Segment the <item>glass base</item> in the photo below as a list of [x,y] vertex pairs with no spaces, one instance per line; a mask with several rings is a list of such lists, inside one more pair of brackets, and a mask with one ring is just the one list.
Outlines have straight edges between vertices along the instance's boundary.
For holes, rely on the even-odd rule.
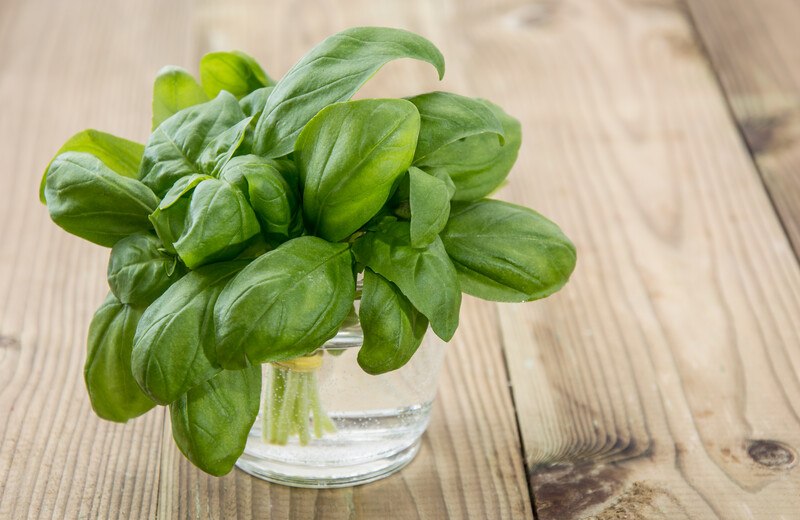
[[364,484],[384,478],[398,471],[411,462],[418,452],[420,445],[420,438],[411,445],[392,455],[376,460],[349,465],[341,465],[321,467],[295,465],[253,457],[245,453],[238,459],[236,466],[249,474],[273,483],[295,487],[310,488],[337,488]]

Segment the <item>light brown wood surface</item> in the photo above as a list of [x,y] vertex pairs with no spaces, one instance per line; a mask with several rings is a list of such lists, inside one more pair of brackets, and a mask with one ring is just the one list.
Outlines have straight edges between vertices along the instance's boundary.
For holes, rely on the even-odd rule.
[[491,51],[473,58],[488,79],[523,59],[536,66],[524,80],[534,92],[517,91],[514,80],[495,81],[492,86],[509,107],[528,121],[527,146],[518,171],[533,173],[514,176],[505,194],[554,216],[578,242],[580,262],[570,288],[543,305],[503,307],[499,313],[507,357],[522,361],[508,364],[539,518],[612,517],[622,511],[636,518],[794,518],[800,510],[800,479],[795,466],[800,439],[798,370],[800,366],[800,271],[785,236],[680,2],[566,2],[539,17],[536,26],[498,37],[496,26],[481,28]]
[[800,256],[800,33],[797,21],[800,17],[800,3],[792,0],[686,0],[698,32],[707,50],[741,131],[754,157],[770,195],[796,251]]
[[[475,0],[313,1],[90,1],[0,0],[0,299],[0,518],[530,518],[794,519],[800,515],[800,376],[800,267],[758,173],[760,168],[790,234],[799,217],[796,148],[778,146],[793,136],[800,58],[779,41],[793,42],[800,16],[792,1],[735,0],[730,17],[725,2],[689,1],[691,13],[680,0],[534,1]],[[271,485],[238,471],[216,480],[188,465],[174,447],[167,418],[159,409],[124,426],[102,422],[93,415],[82,383],[85,332],[92,313],[105,294],[105,251],[61,232],[36,200],[39,175],[62,141],[87,126],[143,141],[148,131],[151,80],[167,62],[194,70],[200,56],[210,50],[239,48],[256,56],[277,77],[325,35],[353,25],[388,25],[409,28],[435,41],[447,59],[446,81],[439,83],[429,66],[405,61],[388,65],[359,96],[401,96],[437,88],[493,99],[522,121],[524,138],[520,160],[499,197],[533,206],[560,223],[579,248],[579,264],[571,284],[552,299],[523,305],[500,305],[465,299],[460,330],[450,346],[431,425],[418,458],[402,472],[378,483],[345,490],[300,490]],[[746,130],[749,118],[776,117],[787,124],[763,151],[754,146],[758,168],[728,109],[729,102]],[[717,80],[718,73],[731,96],[728,102]],[[746,17],[758,5],[758,24]]]

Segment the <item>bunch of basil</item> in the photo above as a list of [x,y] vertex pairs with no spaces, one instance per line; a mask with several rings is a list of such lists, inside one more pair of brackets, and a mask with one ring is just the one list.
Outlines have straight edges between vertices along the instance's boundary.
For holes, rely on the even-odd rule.
[[207,54],[200,63],[200,83],[184,70],[172,66],[160,70],[154,86],[152,134],[144,145],[94,130],[83,131],[66,142],[46,170],[40,193],[54,222],[68,232],[111,249],[108,277],[111,292],[94,316],[89,331],[85,378],[94,411],[105,419],[124,422],[158,405],[169,405],[174,437],[182,452],[201,469],[216,475],[227,473],[241,453],[259,407],[261,364],[310,355],[334,335],[353,309],[357,273],[364,273],[359,315],[365,338],[357,359],[366,372],[377,374],[402,367],[416,351],[429,325],[438,336],[448,341],[457,329],[462,292],[489,300],[522,302],[544,297],[562,288],[575,266],[575,248],[554,223],[528,208],[485,198],[503,182],[516,158],[521,142],[520,124],[491,102],[438,91],[404,99],[349,100],[362,84],[391,59],[412,58],[429,62],[443,76],[443,56],[428,40],[403,30],[365,27],[342,31],[315,47],[275,83],[252,58],[240,52]]

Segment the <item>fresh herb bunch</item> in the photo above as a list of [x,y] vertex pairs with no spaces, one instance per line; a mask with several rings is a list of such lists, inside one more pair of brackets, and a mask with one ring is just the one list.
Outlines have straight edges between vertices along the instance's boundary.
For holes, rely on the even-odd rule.
[[89,329],[85,379],[94,411],[103,418],[123,422],[159,405],[169,405],[175,442],[190,461],[211,475],[227,474],[240,455],[259,410],[263,362],[295,371],[276,370],[264,414],[274,418],[268,440],[281,443],[294,433],[307,442],[310,422],[317,437],[334,427],[320,407],[313,373],[321,346],[353,317],[357,275],[364,273],[359,313],[364,339],[357,361],[371,375],[401,368],[417,350],[429,325],[439,337],[448,342],[457,328],[462,292],[489,300],[518,303],[548,296],[564,286],[577,260],[574,246],[555,224],[528,208],[484,198],[502,184],[515,161],[521,142],[520,124],[491,102],[438,91],[404,99],[349,99],[384,64],[399,57],[428,61],[443,77],[444,59],[433,44],[418,35],[397,29],[363,27],[336,33],[314,48],[275,83],[251,57],[239,52],[215,52],[202,57],[199,83],[185,70],[175,67],[162,68],[154,82],[153,131],[144,145],[91,129],[69,138],[46,170],[40,193],[54,222],[68,232],[111,249],[107,278],[111,291],[95,315]]

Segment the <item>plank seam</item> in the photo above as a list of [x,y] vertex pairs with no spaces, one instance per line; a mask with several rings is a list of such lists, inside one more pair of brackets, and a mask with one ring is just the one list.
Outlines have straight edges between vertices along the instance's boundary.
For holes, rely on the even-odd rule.
[[[524,442],[516,400],[512,381],[510,373],[508,358],[501,329],[499,336],[501,343],[502,363],[505,379],[508,386],[514,417],[519,450],[522,461],[528,495],[534,520],[539,520],[538,510],[532,484],[531,475],[528,461],[526,456]],[[500,325],[499,307],[496,303],[493,307],[496,316],[495,322],[498,328],[503,329]]]
[[681,4],[688,26],[692,32],[701,57],[705,62],[711,74],[713,81],[722,97],[727,115],[734,127],[750,158],[761,185],[765,192],[768,200],[781,228],[791,247],[794,258],[800,263],[800,244],[795,244],[783,216],[780,211],[765,178],[765,174],[758,161],[756,151],[747,138],[742,124],[736,116],[729,94],[725,87],[720,74],[715,65],[707,44],[693,14],[690,3],[685,0],[676,0]]

